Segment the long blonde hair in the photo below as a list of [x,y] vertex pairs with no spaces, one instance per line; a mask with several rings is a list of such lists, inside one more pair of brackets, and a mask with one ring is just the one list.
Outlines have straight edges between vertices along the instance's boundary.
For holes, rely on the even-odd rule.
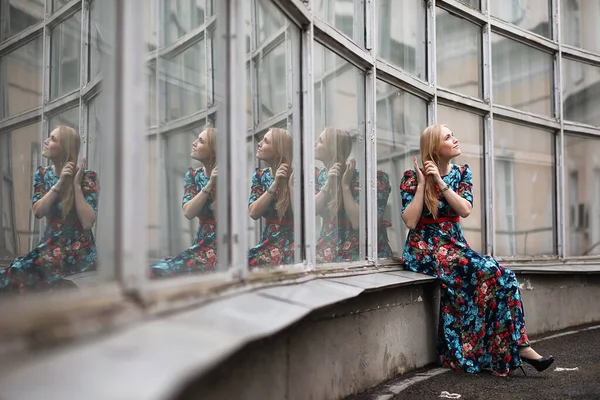
[[341,163],[342,167],[340,170],[341,175],[338,179],[338,184],[336,188],[336,194],[329,202],[329,210],[331,211],[332,217],[335,217],[338,213],[340,205],[343,203],[343,195],[341,185],[342,177],[346,168],[346,162],[351,153],[352,145],[352,141],[349,133],[341,129],[330,127],[326,127],[325,132],[324,143],[327,154],[327,159],[330,160],[330,165],[326,166],[328,170],[336,163]]
[[[291,175],[293,158],[293,138],[291,132],[281,128],[271,128],[272,139],[273,145],[278,155],[278,157],[275,163],[275,171],[284,163],[289,165],[289,176]],[[289,207],[291,202],[289,189],[287,184],[280,188],[280,194],[277,203],[278,218],[282,220],[286,213]]]
[[[430,125],[422,131],[420,138],[420,147],[421,157],[423,164],[427,161],[433,161],[439,168],[439,149],[442,137],[442,129],[447,126],[442,124]],[[426,175],[425,205],[435,220],[438,215],[438,196],[435,190],[435,183],[434,178]]]
[[216,163],[216,143],[217,129],[212,127],[208,127],[204,130],[207,132],[207,144],[210,150],[211,156],[209,160],[206,165],[204,165],[205,169],[207,167],[211,169],[215,167]]
[[[64,153],[62,163],[63,167],[67,162],[73,162],[75,165],[74,175],[76,173],[78,165],[78,158],[81,140],[79,135],[76,130],[67,126],[61,125],[56,127],[59,141]],[[62,218],[65,219],[71,210],[74,204],[73,180],[74,176],[67,177],[61,189],[61,208]]]

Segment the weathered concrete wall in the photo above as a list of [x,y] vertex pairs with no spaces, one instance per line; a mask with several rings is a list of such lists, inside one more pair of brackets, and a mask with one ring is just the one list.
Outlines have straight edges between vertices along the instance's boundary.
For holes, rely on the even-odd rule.
[[[373,386],[400,373],[410,371],[436,361],[436,339],[439,296],[437,284],[428,283],[391,289],[363,295],[351,300],[318,311],[281,333],[246,347],[210,373],[190,383],[179,398],[183,399],[306,400],[339,399]],[[540,275],[519,273],[518,277],[524,302],[528,333],[533,336],[582,324],[600,321],[600,275]]]
[[590,274],[541,275],[535,274],[516,274],[520,285],[525,311],[526,327],[529,335],[532,336],[563,329],[578,325],[600,321],[600,275]]
[[436,360],[436,350],[435,346],[439,297],[436,283],[404,287],[366,294],[352,300],[320,310],[294,326],[275,336],[246,347],[209,374],[190,384],[181,395],[180,399],[223,399],[266,400],[270,399],[309,400],[337,399],[365,389],[400,373],[424,366]]

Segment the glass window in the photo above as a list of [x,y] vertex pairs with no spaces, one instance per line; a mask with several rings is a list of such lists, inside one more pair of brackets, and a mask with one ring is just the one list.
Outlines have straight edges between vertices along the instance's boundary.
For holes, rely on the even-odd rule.
[[59,25],[51,31],[51,53],[50,68],[51,76],[50,80],[51,94],[51,99],[55,99],[71,92],[79,88],[80,82],[80,70],[81,40],[80,36],[81,30],[81,12],[78,12],[67,20]]
[[563,58],[563,108],[564,118],[568,120],[584,123],[596,126],[600,126],[600,109],[598,105],[600,101],[600,68],[589,64]]
[[206,9],[205,0],[165,0],[163,5],[164,9],[165,26],[164,33],[164,45],[168,46],[183,36],[204,24],[206,13]]
[[549,132],[496,120],[493,126],[494,132],[494,147],[495,161],[494,165],[495,243],[495,256],[539,256],[556,254],[555,237],[556,226],[555,221],[555,174],[554,135]]
[[490,14],[495,17],[515,25],[523,29],[528,30],[543,36],[550,38],[551,34],[550,5],[550,0],[490,0]]
[[[317,263],[324,263],[356,261],[365,259],[365,243],[361,242],[362,231],[360,204],[365,202],[365,192],[360,189],[365,187],[365,96],[364,91],[365,77],[363,72],[319,44],[315,44],[315,91],[319,93],[320,99],[315,108],[315,142],[316,185],[317,193],[315,197],[317,216]],[[333,63],[325,62],[331,58]]]
[[482,70],[482,33],[480,27],[453,15],[444,10],[436,8],[436,56],[438,85],[476,98],[481,96]]
[[246,169],[248,173],[248,263],[250,270],[255,271],[286,264],[295,264],[302,261],[301,223],[302,203],[297,204],[294,200],[294,194],[300,191],[300,174],[295,172],[301,169],[300,150],[300,115],[294,113],[300,111],[300,99],[298,89],[300,84],[299,31],[271,1],[254,0],[248,26],[253,27],[250,33],[255,40],[249,40],[247,70],[247,130],[245,140],[247,151]]
[[483,143],[483,118],[476,114],[450,107],[439,105],[438,110],[438,122],[448,126],[459,141],[462,154],[451,162],[462,165],[467,163],[472,171],[473,193],[473,210],[467,219],[461,219],[461,226],[465,237],[472,249],[483,254],[485,248],[484,237],[485,216],[484,197],[485,190],[484,186]]
[[42,105],[42,87],[43,71],[42,60],[39,56],[42,52],[42,38],[38,37],[0,58],[0,119],[9,117]]
[[163,71],[161,78],[161,84],[166,89],[165,104],[165,118],[166,122],[179,118],[187,116],[195,112],[206,108],[207,104],[207,82],[206,51],[205,40],[201,40],[173,56],[159,60],[160,67]]
[[598,156],[600,152],[600,139],[596,138],[565,135],[564,139],[565,161],[566,199],[565,210],[567,229],[566,245],[567,249],[566,256],[587,256],[600,254],[600,160]]
[[561,24],[562,30],[561,35],[563,43],[573,46],[585,49],[593,52],[600,53],[600,43],[597,39],[600,34],[598,20],[600,17],[600,5],[596,2],[576,0],[561,0]]
[[76,130],[80,129],[79,128],[79,107],[75,107],[62,112],[49,118],[49,134],[57,126],[61,125],[65,125],[71,127]]
[[6,132],[0,133],[0,227],[0,293],[7,288],[6,271],[16,257],[26,255],[39,241],[40,234],[39,226],[31,212],[31,199],[34,175],[41,160],[41,123],[36,123],[22,128]]
[[426,3],[419,0],[376,0],[378,47],[378,56],[426,81]]
[[493,102],[523,110],[529,112],[551,116],[553,112],[552,102],[553,80],[553,57],[549,54],[520,43],[497,34],[492,34],[492,62]]
[[378,210],[380,218],[378,229],[378,248],[379,258],[389,258],[387,247],[391,248],[394,256],[401,256],[408,231],[401,217],[402,203],[399,191],[400,182],[405,170],[413,168],[412,158],[419,155],[419,142],[420,134],[427,124],[427,102],[420,98],[384,82],[377,81],[377,142]]
[[460,2],[479,10],[480,8],[480,0],[457,0]]
[[90,2],[90,25],[88,33],[89,37],[88,39],[90,44],[89,49],[89,59],[88,68],[89,68],[88,75],[90,81],[99,73],[102,60],[102,34],[101,34],[99,9],[97,5],[99,0],[94,0]]
[[365,19],[364,8],[364,0],[315,0],[312,4],[314,10],[317,15],[334,26],[340,31],[345,34],[359,44],[364,45],[365,38],[364,33],[364,23]]
[[69,2],[69,0],[52,0],[52,7],[53,11],[55,11],[59,9],[63,6]]
[[5,40],[36,24],[44,18],[44,0],[0,0],[0,14],[2,14],[2,29],[0,29],[0,42]]

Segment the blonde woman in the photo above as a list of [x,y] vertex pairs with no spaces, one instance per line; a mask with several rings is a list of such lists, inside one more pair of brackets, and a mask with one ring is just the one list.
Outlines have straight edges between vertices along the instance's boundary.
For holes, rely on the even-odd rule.
[[420,150],[424,168],[419,169],[416,156],[414,160],[414,170],[406,170],[400,186],[402,199],[402,218],[410,230],[404,247],[403,260],[406,269],[437,277],[441,280],[441,304],[438,343],[438,348],[443,365],[461,371],[473,373],[488,370],[503,377],[522,365],[522,361],[529,363],[539,371],[547,369],[554,361],[552,356],[542,357],[530,347],[525,327],[523,306],[515,274],[490,257],[479,254],[470,248],[461,230],[460,219],[468,217],[472,210],[473,199],[472,188],[472,174],[469,165],[454,165],[450,161],[461,154],[459,143],[449,128],[443,125],[434,125],[425,129],[420,136]]
[[77,168],[80,145],[80,136],[74,129],[66,126],[58,126],[43,143],[42,156],[51,161],[48,167],[38,167],[34,176],[33,197],[33,212],[36,218],[46,218],[46,227],[40,244],[29,253],[14,260],[8,270],[0,271],[0,290],[10,293],[49,290],[62,278],[77,273],[96,269],[97,253],[94,238],[91,230],[96,220],[99,188],[97,175],[94,171],[85,170],[85,158]]
[[266,162],[269,167],[263,169],[257,168],[253,176],[249,204],[249,215],[253,219],[265,218],[266,225],[262,233],[260,243],[249,250],[249,264],[250,268],[294,263],[293,195],[292,173],[293,142],[292,135],[289,131],[278,128],[271,128],[259,143],[256,156],[259,160]]
[[[359,172],[356,168],[356,160],[346,163],[352,148],[352,142],[349,134],[343,130],[329,127],[322,131],[315,145],[315,158],[326,166],[320,170],[316,169],[316,213],[323,218],[322,228],[317,243],[317,262],[322,263],[334,262],[355,261],[359,259],[359,217],[360,209],[359,205],[360,193]],[[377,205],[379,218],[378,229],[378,258],[389,258],[392,254],[387,234],[387,227],[392,225],[382,219],[391,190],[388,175],[382,171],[377,171]]]
[[218,170],[216,160],[216,142],[217,130],[213,128],[204,129],[192,144],[191,157],[202,163],[203,167],[196,169],[189,169],[185,176],[183,202],[182,207],[184,216],[190,220],[198,218],[199,224],[193,244],[190,248],[175,257],[163,259],[151,267],[151,277],[167,277],[214,270],[217,264],[216,215],[216,204],[215,199]]

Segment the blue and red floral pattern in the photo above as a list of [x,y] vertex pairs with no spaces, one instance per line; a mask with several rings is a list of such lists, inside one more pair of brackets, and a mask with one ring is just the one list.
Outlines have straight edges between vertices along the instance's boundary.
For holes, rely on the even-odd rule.
[[[494,374],[503,376],[522,364],[519,354],[519,347],[529,345],[525,327],[523,307],[517,281],[514,273],[489,256],[484,256],[471,249],[464,237],[459,222],[439,222],[431,224],[419,223],[417,227],[409,231],[402,258],[406,269],[437,277],[441,282],[441,304],[438,343],[438,349],[444,366],[460,371],[474,373],[490,369]],[[449,174],[443,177],[444,182],[461,197],[473,204],[472,183],[472,174],[468,165],[461,166],[453,165]],[[417,186],[417,178],[414,170],[407,170],[401,182],[402,213],[413,200]],[[438,190],[439,200],[438,218],[459,217]],[[422,218],[433,218],[424,204]]]
[[[217,251],[216,228],[215,214],[213,208],[213,204],[215,197],[216,188],[213,187],[208,200],[201,211],[199,218],[199,224],[194,241],[193,245],[178,255],[173,257],[163,259],[151,266],[150,272],[152,278],[175,276],[213,271],[217,265]],[[209,183],[210,179],[204,173],[204,169],[200,168],[198,169],[189,169],[185,176],[184,185],[184,193],[182,206],[194,198]]]
[[[6,294],[26,293],[33,291],[48,291],[63,278],[77,273],[95,270],[97,262],[97,252],[93,232],[89,229],[83,229],[77,215],[74,205],[65,219],[62,218],[61,201],[56,201],[51,207],[49,214],[46,219],[46,226],[40,243],[29,253],[13,260],[9,268],[0,271],[0,291]],[[34,204],[43,197],[58,180],[51,166],[38,167],[34,176],[34,182],[32,203]],[[99,188],[98,176],[94,171],[84,170],[81,186],[85,200],[97,214]]]
[[[359,260],[359,231],[353,228],[346,214],[344,207],[340,205],[337,216],[330,216],[326,210],[323,214],[322,228],[316,245],[316,258],[318,263],[346,262]],[[392,254],[386,229],[391,226],[391,222],[383,220],[383,217],[391,190],[388,173],[377,170],[377,205],[379,220],[377,234],[378,258],[389,258]],[[327,182],[327,168],[315,169],[316,193],[320,191]],[[360,203],[360,182],[359,171],[355,170],[354,176],[351,182],[351,189],[355,202]]]
[[[249,250],[248,256],[249,266],[252,269],[259,267],[274,266],[294,263],[294,238],[293,213],[290,206],[281,220],[278,219],[277,200],[280,194],[279,188],[267,212],[263,216],[266,221],[264,229],[259,243]],[[257,168],[252,178],[251,191],[249,199],[249,206],[261,197],[269,188],[274,183],[274,178],[271,173],[270,168],[261,169]]]

